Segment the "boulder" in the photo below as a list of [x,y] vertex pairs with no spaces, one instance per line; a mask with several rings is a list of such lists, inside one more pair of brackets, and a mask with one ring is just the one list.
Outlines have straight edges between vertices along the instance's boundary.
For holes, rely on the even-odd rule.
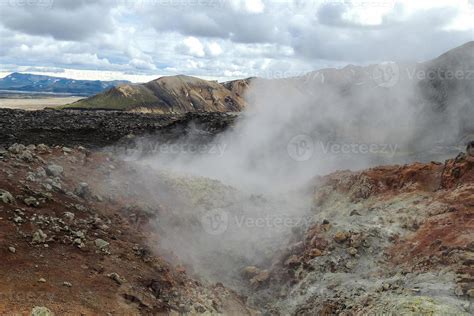
[[32,152],[28,150],[25,150],[21,152],[18,157],[22,160],[26,162],[32,162],[34,159]]
[[37,306],[33,308],[31,312],[31,316],[54,316],[54,315],[48,308],[41,306]]
[[40,229],[38,229],[33,235],[32,242],[35,243],[44,243],[46,241],[47,235]]
[[44,144],[38,144],[40,145],[36,146],[37,151],[41,153],[45,153],[50,151],[50,150],[49,146],[48,146]]
[[14,154],[19,154],[23,152],[26,148],[24,145],[15,143],[16,144],[11,145],[8,149],[8,151]]
[[322,256],[322,252],[318,248],[314,248],[310,250],[309,255],[312,259],[313,258],[317,257]]
[[334,236],[334,240],[339,243],[341,243],[345,241],[350,237],[350,233],[342,231],[338,231]]
[[107,274],[108,277],[113,280],[118,284],[119,284],[119,285],[123,283],[124,281],[117,273],[113,272],[114,273]]
[[39,177],[46,177],[47,174],[46,173],[45,169],[42,167],[38,167],[36,170],[36,176]]
[[55,164],[52,164],[47,166],[45,171],[48,176],[57,177],[61,176],[62,175],[64,171],[63,167]]
[[102,250],[103,249],[110,245],[109,244],[108,242],[102,239],[98,238],[94,241],[94,242],[96,246],[97,247]]
[[88,183],[84,182],[82,182],[78,184],[77,188],[76,188],[74,193],[78,196],[84,198],[90,195],[90,189]]
[[15,202],[15,199],[11,193],[5,190],[0,189],[0,201],[7,204],[11,204]]
[[38,200],[34,197],[30,197],[32,196],[28,197],[24,199],[24,203],[28,206],[35,207],[39,206],[39,204]]

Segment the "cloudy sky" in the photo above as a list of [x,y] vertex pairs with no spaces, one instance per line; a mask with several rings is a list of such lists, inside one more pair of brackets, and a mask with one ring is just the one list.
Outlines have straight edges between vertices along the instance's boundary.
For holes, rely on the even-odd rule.
[[139,83],[164,75],[185,74],[222,80],[248,76],[277,77],[293,76],[321,68],[399,60],[421,61],[433,58],[447,50],[474,39],[474,0],[306,0],[54,0],[0,0],[0,77],[14,71],[42,73],[66,77],[96,79],[128,79]]

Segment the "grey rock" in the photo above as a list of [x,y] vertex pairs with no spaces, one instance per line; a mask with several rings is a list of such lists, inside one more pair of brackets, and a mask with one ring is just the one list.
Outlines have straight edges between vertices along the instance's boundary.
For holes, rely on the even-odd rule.
[[90,191],[88,183],[84,182],[80,182],[75,191],[75,194],[78,196],[83,198],[89,195],[90,195]]
[[32,196],[25,198],[24,201],[25,204],[32,207],[36,207],[40,205],[39,204],[38,200],[34,197],[30,197]]
[[11,204],[15,202],[15,199],[11,193],[5,190],[0,189],[0,201],[7,204]]
[[72,212],[65,212],[63,215],[63,217],[68,221],[66,222],[70,223],[74,220],[75,216]]
[[53,164],[46,166],[46,174],[53,177],[58,177],[62,175],[64,171],[63,167],[59,165]]
[[26,178],[24,178],[28,181],[35,182],[36,180],[35,173],[31,172],[28,172]]
[[53,189],[60,191],[62,190],[62,186],[59,178],[57,177],[53,179],[49,178],[48,178],[44,180],[44,183],[51,185]]
[[16,253],[16,248],[11,246],[7,248],[9,249],[8,250],[12,253]]
[[73,242],[78,248],[82,248],[85,247],[85,244],[83,243],[81,238],[75,238]]
[[109,244],[108,242],[102,239],[98,238],[94,241],[94,242],[97,248],[102,249],[103,249],[110,245]]
[[351,248],[348,248],[348,253],[353,256],[355,256],[358,252],[359,251],[355,248],[353,247],[349,247]]
[[20,153],[18,157],[22,160],[26,162],[32,162],[34,159],[33,154],[28,150],[24,150],[24,151]]
[[85,238],[85,236],[84,232],[80,231],[76,231],[75,233],[74,231],[74,234],[76,237],[81,239],[82,240],[86,239]]
[[38,229],[33,235],[32,242],[35,243],[44,243],[46,241],[47,235],[40,229]]
[[119,285],[123,283],[125,281],[116,273],[114,272],[107,275],[107,276],[113,280],[118,284],[119,284]]
[[44,144],[38,144],[40,145],[36,146],[37,151],[41,153],[45,153],[50,151],[50,150],[49,146],[48,146]]
[[8,151],[14,154],[19,154],[23,152],[26,148],[24,145],[15,143],[16,144],[11,145],[8,149]]
[[31,316],[54,316],[54,315],[48,308],[41,306],[37,306],[33,308],[31,312]]
[[36,176],[39,177],[46,177],[47,175],[45,169],[42,167],[38,167],[36,170]]

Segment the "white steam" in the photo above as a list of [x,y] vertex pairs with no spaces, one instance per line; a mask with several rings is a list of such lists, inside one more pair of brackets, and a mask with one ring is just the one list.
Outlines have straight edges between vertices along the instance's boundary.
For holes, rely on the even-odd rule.
[[[357,169],[394,162],[403,163],[415,160],[443,159],[432,150],[436,147],[456,144],[463,132],[459,120],[467,99],[458,95],[457,100],[443,111],[436,110],[423,85],[409,77],[409,66],[398,66],[397,82],[381,81],[375,75],[380,69],[374,66],[364,68],[349,66],[340,70],[331,69],[301,77],[281,80],[253,79],[246,96],[250,108],[239,117],[235,126],[207,143],[194,141],[199,138],[199,130],[192,136],[164,146],[155,154],[138,162],[163,172],[160,184],[144,177],[143,182],[155,188],[158,200],[171,211],[161,217],[156,227],[162,234],[161,246],[170,250],[181,260],[207,279],[233,284],[240,270],[247,265],[254,264],[268,267],[271,263],[272,252],[283,246],[297,227],[309,225],[305,218],[311,211],[311,180],[316,176],[340,169]],[[203,220],[225,221],[226,227],[217,225],[217,231],[210,231]],[[452,155],[446,149],[443,154]]]

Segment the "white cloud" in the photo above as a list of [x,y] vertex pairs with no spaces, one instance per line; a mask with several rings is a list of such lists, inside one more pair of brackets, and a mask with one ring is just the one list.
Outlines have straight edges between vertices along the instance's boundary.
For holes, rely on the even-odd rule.
[[230,2],[233,8],[236,10],[254,14],[263,12],[265,8],[265,4],[260,0],[231,0]]
[[209,55],[215,57],[221,55],[223,51],[222,50],[221,46],[216,42],[212,42],[207,45],[207,50]]
[[118,76],[138,75],[146,77],[180,73],[222,79],[257,75],[270,77],[301,74],[318,68],[339,66],[348,63],[363,63],[399,59],[426,60],[474,38],[473,2],[469,0],[395,0],[342,0],[276,1],[272,0],[138,1],[89,0],[77,1],[55,1],[52,7],[1,6],[0,15],[0,65],[8,65],[8,70],[25,69],[35,67],[100,71],[109,71]]
[[200,41],[200,40],[195,37],[186,37],[183,42],[187,49],[188,49],[188,53],[194,56],[198,57],[202,57],[205,55],[204,48],[204,47]]

